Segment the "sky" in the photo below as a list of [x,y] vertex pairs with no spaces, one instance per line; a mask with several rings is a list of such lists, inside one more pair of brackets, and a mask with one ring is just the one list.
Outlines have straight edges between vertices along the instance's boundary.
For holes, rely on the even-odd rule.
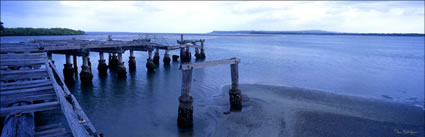
[[424,1],[318,1],[268,1],[264,2],[256,1],[121,1],[93,1],[89,2],[81,1],[1,1],[1,20],[5,27],[24,27],[47,28],[58,27],[76,29],[85,31],[114,32],[137,32],[160,33],[207,33],[216,30],[272,30],[276,31],[283,30],[323,30],[337,32],[376,33],[424,33],[425,20],[424,11]]

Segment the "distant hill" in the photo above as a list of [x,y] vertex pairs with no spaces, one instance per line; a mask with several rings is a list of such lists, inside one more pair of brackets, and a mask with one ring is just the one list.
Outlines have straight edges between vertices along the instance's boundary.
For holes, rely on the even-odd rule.
[[332,32],[320,30],[310,30],[290,31],[261,31],[251,30],[247,31],[243,30],[244,31],[213,31],[208,34],[277,34],[296,35],[356,35],[375,36],[425,36],[424,34],[416,33],[350,33]]
[[86,33],[83,31],[79,30],[75,30],[64,28],[4,28],[4,30],[1,30],[0,35],[3,36],[30,36],[49,35],[83,35]]

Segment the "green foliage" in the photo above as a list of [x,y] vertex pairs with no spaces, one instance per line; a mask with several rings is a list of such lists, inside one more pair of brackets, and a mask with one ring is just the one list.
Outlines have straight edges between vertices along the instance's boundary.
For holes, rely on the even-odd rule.
[[0,31],[2,31],[4,29],[3,24],[0,20]]
[[75,30],[64,28],[6,28],[0,32],[0,35],[3,36],[27,36],[44,35],[83,35],[86,33],[83,31],[79,30]]

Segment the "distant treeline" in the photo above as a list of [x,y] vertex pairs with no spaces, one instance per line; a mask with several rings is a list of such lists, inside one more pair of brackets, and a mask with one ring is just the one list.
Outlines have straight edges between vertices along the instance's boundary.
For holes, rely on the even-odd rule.
[[368,36],[419,36],[423,37],[425,36],[424,34],[416,33],[349,33],[331,32],[319,30],[308,30],[306,31],[214,31],[210,33],[215,34],[275,34],[294,35],[349,35]]
[[1,30],[0,35],[3,36],[27,36],[46,35],[83,35],[86,33],[83,31],[79,30],[75,30],[64,28],[4,28],[4,30]]

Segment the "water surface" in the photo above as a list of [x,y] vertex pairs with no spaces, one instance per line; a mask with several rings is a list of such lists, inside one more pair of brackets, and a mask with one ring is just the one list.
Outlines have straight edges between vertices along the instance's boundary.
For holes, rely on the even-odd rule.
[[[239,67],[240,83],[278,85],[320,90],[334,93],[380,99],[388,101],[399,102],[423,107],[424,101],[424,37],[370,36],[331,36],[309,35],[242,35],[238,36],[202,35],[185,35],[185,39],[205,39],[206,60],[215,60],[236,57],[242,59]],[[137,70],[133,72],[128,71],[126,79],[118,79],[115,72],[109,71],[107,77],[99,77],[97,72],[98,54],[91,51],[90,56],[94,78],[91,86],[82,86],[78,77],[76,82],[69,86],[95,127],[107,136],[175,136],[184,135],[205,136],[204,131],[208,124],[205,120],[199,119],[195,116],[193,132],[181,132],[177,127],[177,120],[178,98],[180,94],[182,73],[178,68],[180,62],[172,62],[169,67],[162,64],[163,51],[160,51],[161,63],[154,73],[148,73],[145,67],[147,52],[136,52]],[[194,98],[194,111],[206,104],[209,98],[220,93],[220,88],[231,82],[229,65],[194,70],[191,94]],[[33,39],[70,39],[74,37],[78,39],[97,40],[106,40],[108,35],[92,35],[70,36],[41,36],[1,37],[1,42],[18,42]],[[180,36],[175,34],[157,34],[164,38],[156,40],[164,44],[175,45]],[[65,62],[65,55],[53,55],[57,69],[61,71]],[[130,40],[141,37],[136,34],[122,34],[113,36],[114,39],[125,40]],[[129,54],[128,50],[123,56],[127,68]],[[170,55],[178,55],[180,51],[172,51]],[[78,67],[82,65],[81,57],[78,57]]]

